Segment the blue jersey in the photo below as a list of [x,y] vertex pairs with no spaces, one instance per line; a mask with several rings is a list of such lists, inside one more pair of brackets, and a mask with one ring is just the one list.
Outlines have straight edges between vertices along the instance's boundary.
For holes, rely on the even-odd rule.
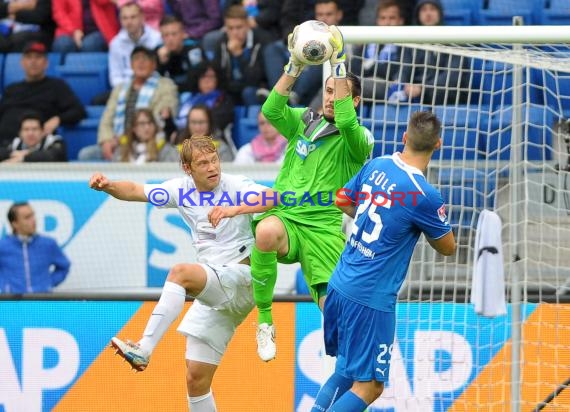
[[421,233],[433,239],[439,239],[451,231],[441,194],[428,183],[420,170],[404,163],[400,158],[400,153],[373,159],[367,164],[345,186],[346,196],[339,195],[341,202],[350,197],[356,201],[357,209],[351,235],[330,280],[330,286],[349,299],[377,310],[393,312],[395,307],[398,292],[405,278],[414,248]]

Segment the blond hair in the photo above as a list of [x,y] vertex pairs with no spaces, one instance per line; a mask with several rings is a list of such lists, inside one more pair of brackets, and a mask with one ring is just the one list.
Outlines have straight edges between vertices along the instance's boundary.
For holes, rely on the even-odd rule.
[[194,135],[189,138],[185,139],[180,146],[180,160],[183,165],[191,166],[192,159],[195,152],[205,153],[218,153],[213,139],[211,136],[206,136]]

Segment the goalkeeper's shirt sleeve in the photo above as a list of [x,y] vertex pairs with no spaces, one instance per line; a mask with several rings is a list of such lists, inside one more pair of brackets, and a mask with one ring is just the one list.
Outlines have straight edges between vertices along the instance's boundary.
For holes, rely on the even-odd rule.
[[289,140],[296,137],[302,115],[305,109],[293,109],[287,105],[288,97],[280,94],[273,89],[266,100],[261,109],[263,114],[266,118],[278,131],[282,135]]
[[359,124],[356,112],[353,105],[353,101],[351,96],[346,97],[334,101],[335,124],[339,131],[341,136],[346,142],[350,156],[356,161],[363,162],[371,153],[373,145],[373,137],[367,130]]

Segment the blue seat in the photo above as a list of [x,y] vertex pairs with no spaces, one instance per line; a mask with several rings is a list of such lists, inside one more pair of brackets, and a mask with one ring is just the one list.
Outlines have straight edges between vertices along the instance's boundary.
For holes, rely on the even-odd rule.
[[108,78],[108,58],[107,53],[101,52],[84,52],[80,53],[68,53],[65,57],[65,61],[63,65],[59,65],[56,69],[60,77],[64,78],[69,85],[79,98],[84,105],[90,104],[93,98],[110,90],[110,86]]
[[434,154],[434,158],[438,158],[446,160],[473,160],[479,157],[479,118],[482,108],[479,106],[436,106],[432,109],[441,121],[442,125],[442,146],[440,150]]
[[259,113],[261,109],[261,105],[249,105],[251,106],[246,106],[245,111],[246,109],[245,117],[251,119],[253,119],[257,120],[258,113]]
[[76,52],[74,53],[67,53],[64,58],[63,65],[67,67],[70,67],[95,70],[99,68],[108,68],[108,52]]
[[239,148],[248,143],[259,133],[257,118],[241,118],[237,126],[238,130],[237,136],[234,134],[233,138],[237,148]]
[[374,157],[390,154],[396,151],[401,151],[403,148],[402,138],[403,134],[406,129],[410,113],[417,106],[403,104],[401,105],[385,105],[377,104],[370,108],[371,118],[366,118],[362,121],[362,125],[370,129],[375,138],[375,142],[373,152]]
[[512,25],[513,16],[522,16],[525,25],[529,25],[540,22],[535,21],[533,16],[537,11],[537,4],[536,0],[488,0],[487,7],[479,11],[478,20],[480,25]]
[[545,89],[544,89],[546,104],[557,112],[562,113],[564,117],[570,117],[570,73],[543,71],[537,76],[542,76],[544,80]]
[[482,0],[442,0],[442,4],[444,11],[444,21],[446,25],[470,25],[477,21],[477,18],[479,11],[482,7]]
[[82,148],[87,146],[97,144],[97,133],[99,122],[99,118],[86,118],[78,124],[74,126],[65,126],[61,127],[61,133],[66,143],[68,158],[69,161],[77,160],[77,155]]
[[4,86],[4,82],[3,84],[4,78],[4,68],[5,54],[0,53],[0,90],[3,90]]
[[548,8],[543,8],[542,12],[540,13],[541,19],[540,23],[546,25],[570,25],[570,0],[548,0]]
[[[3,88],[13,83],[24,80],[25,75],[21,65],[21,53],[8,53],[5,57],[3,76]],[[52,53],[48,53],[48,67],[46,71],[46,76],[60,77],[56,69],[56,67],[60,65],[62,57],[60,53],[50,52]]]
[[[523,117],[522,121],[523,135],[521,152],[526,160],[543,162],[552,159],[553,154],[552,141],[552,127],[555,121],[554,112],[546,106],[530,105],[528,109],[523,109]],[[482,133],[482,137],[480,140],[480,150],[486,159],[495,159],[506,160],[510,159],[511,153],[511,142],[513,126],[512,121],[512,105],[492,113],[485,128],[486,132]]]
[[495,171],[490,172],[483,170],[464,168],[441,168],[439,172],[438,187],[442,195],[444,201],[448,207],[448,216],[451,226],[470,227],[475,228],[478,214],[481,209],[488,208],[492,209],[495,207],[496,181],[497,175]]

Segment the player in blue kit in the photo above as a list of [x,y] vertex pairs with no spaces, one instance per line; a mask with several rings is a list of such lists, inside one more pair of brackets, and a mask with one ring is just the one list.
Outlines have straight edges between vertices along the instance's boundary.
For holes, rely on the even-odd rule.
[[362,168],[345,186],[336,201],[337,206],[354,219],[353,230],[328,285],[328,295],[324,307],[324,337],[327,355],[337,356],[335,372],[322,387],[312,408],[313,412],[331,411],[342,412],[362,411],[380,396],[388,379],[395,331],[395,309],[398,292],[405,278],[414,248],[421,233],[424,233],[430,245],[442,255],[453,255],[457,246],[446,215],[445,206],[440,192],[428,183],[422,171],[426,170],[433,152],[441,146],[440,121],[431,112],[417,112],[412,114],[402,140],[405,146],[403,152],[375,158]]

